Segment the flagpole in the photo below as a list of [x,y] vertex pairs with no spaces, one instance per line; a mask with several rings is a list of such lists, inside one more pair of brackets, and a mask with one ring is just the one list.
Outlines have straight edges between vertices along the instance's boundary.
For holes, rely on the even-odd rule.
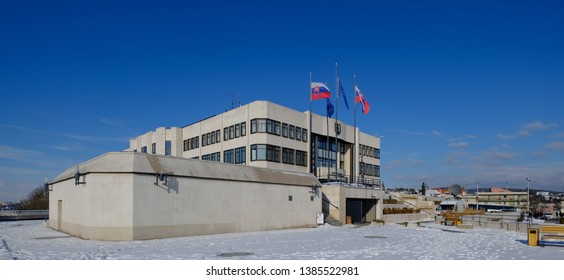
[[312,134],[313,136],[312,127],[312,97],[311,93],[312,89],[312,74],[310,71],[309,76],[310,82],[309,87],[309,91],[308,89],[310,99],[309,120],[309,134],[308,138],[309,142],[309,161],[310,173],[313,173],[317,178],[317,175],[313,166],[313,158],[312,147],[313,143]]
[[335,134],[336,148],[335,161],[336,159],[335,168],[335,173],[336,179],[338,174],[339,152],[338,133],[337,134],[338,118],[338,110],[339,106],[338,104],[340,92],[339,85],[338,69],[338,65],[336,61],[335,65],[336,75],[336,85],[335,89],[336,95],[336,109],[335,130]]
[[353,77],[354,81],[354,90],[353,88],[354,96],[354,143],[352,151],[353,151],[353,156],[352,175],[352,183],[354,183],[354,179],[356,176],[356,132],[357,130],[356,115],[356,76],[354,73]]
[[327,130],[327,161],[328,159],[327,166],[328,173],[327,176],[327,181],[329,184],[330,176],[330,163],[329,165],[330,159],[330,145],[329,126],[329,112],[328,108],[330,108],[327,106],[330,101],[330,96],[328,99],[329,101],[326,101],[326,112]]

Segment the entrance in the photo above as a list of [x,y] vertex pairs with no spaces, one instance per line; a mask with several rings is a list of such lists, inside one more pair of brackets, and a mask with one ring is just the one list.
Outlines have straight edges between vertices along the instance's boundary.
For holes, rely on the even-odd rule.
[[346,198],[346,216],[351,216],[352,219],[352,223],[366,223],[376,219],[376,209],[377,199],[368,199]]

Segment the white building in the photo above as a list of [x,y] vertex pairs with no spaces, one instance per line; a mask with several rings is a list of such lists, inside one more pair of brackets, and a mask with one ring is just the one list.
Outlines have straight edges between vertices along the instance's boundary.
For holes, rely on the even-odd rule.
[[320,182],[310,174],[260,168],[130,152],[118,152],[105,154],[64,171],[49,184],[49,227],[84,239],[107,240],[138,240],[184,236],[308,227],[316,227],[318,214],[322,211]]
[[361,181],[370,185],[380,186],[380,138],[359,131],[352,126],[339,122],[341,129],[337,146],[335,142],[334,119],[329,120],[329,142],[327,135],[327,124],[325,116],[313,114],[310,132],[310,112],[301,112],[266,101],[256,101],[243,106],[180,128],[160,128],[130,140],[129,151],[172,156],[253,166],[279,170],[314,173],[321,181],[326,180],[329,173],[333,181],[337,178],[351,182]]

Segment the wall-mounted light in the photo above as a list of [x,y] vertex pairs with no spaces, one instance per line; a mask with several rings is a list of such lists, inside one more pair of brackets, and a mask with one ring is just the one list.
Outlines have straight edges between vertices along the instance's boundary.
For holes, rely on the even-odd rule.
[[[85,174],[79,172],[79,167],[77,164],[75,174],[74,176],[75,180],[75,185],[77,185],[77,186],[82,184],[86,184],[85,179]],[[80,180],[82,176],[82,183]]]
[[312,189],[308,192],[315,195],[319,194],[318,193],[318,186],[314,185],[312,185],[311,188]]
[[155,174],[156,176],[155,182],[154,185],[159,186],[159,181],[163,182],[162,184],[165,186],[167,186],[167,181],[168,177],[166,173],[161,170],[161,172]]

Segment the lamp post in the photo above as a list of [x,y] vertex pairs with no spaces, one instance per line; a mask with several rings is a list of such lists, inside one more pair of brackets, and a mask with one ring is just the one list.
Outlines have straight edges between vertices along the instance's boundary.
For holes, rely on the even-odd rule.
[[529,216],[530,208],[530,199],[529,201],[530,193],[530,181],[532,181],[528,178],[526,178],[527,184],[527,213]]
[[478,194],[479,190],[479,183],[481,182],[476,182],[477,189],[476,194],[476,210],[479,211],[479,198]]

